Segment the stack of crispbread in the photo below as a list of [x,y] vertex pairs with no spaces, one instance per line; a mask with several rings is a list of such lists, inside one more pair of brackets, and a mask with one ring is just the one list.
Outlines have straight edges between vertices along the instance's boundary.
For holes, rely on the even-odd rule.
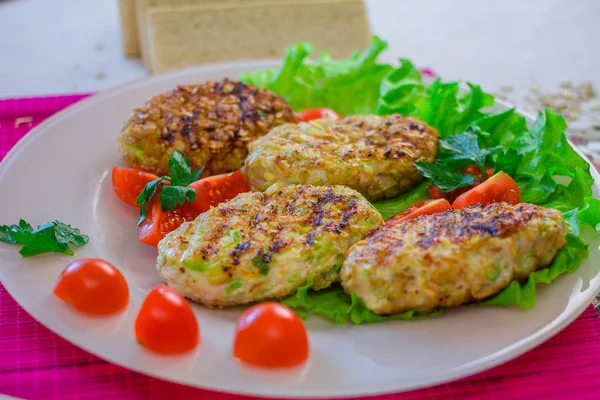
[[129,57],[141,57],[145,65],[153,72],[160,72],[199,64],[244,59],[271,58],[282,56],[287,45],[301,41],[308,41],[318,50],[327,50],[333,57],[347,57],[352,51],[367,46],[371,36],[363,0],[120,0],[120,6],[124,54]]

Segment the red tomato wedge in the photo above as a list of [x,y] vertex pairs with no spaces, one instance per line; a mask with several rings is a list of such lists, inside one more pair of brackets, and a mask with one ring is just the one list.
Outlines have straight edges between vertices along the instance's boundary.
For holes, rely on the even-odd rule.
[[155,246],[170,232],[178,228],[183,223],[195,219],[199,214],[190,203],[186,203],[171,210],[164,212],[159,202],[154,202],[148,205],[146,218],[138,228],[138,240],[143,243],[153,246]]
[[244,173],[240,170],[231,173],[213,176],[196,181],[189,186],[196,191],[196,197],[193,206],[200,214],[219,204],[234,198],[239,194],[250,190],[248,181]]
[[195,348],[200,341],[200,330],[194,314],[188,302],[175,290],[165,285],[161,285],[151,290],[143,302],[135,322],[135,335],[138,343],[150,350],[162,354],[182,354]]
[[296,120],[297,123],[304,122],[308,122],[312,120],[324,118],[340,119],[341,117],[339,114],[332,110],[327,108],[316,108],[304,110],[295,114]]
[[156,175],[131,168],[119,167],[113,167],[112,174],[112,182],[114,190],[118,197],[126,203],[135,207],[140,207],[136,203],[137,198],[144,188],[146,184],[158,178]]
[[309,357],[309,344],[305,327],[299,317],[288,307],[279,303],[267,302],[252,307],[243,313],[236,326],[233,353],[236,358],[242,362],[261,367],[291,367],[302,363]]
[[67,266],[59,276],[54,288],[54,294],[59,298],[83,313],[95,315],[107,315],[115,313],[125,308],[129,302],[129,291],[127,283],[121,272],[111,264],[103,260],[90,258],[75,261]]
[[[476,165],[471,165],[459,170],[462,172],[481,178],[482,173],[480,168]],[[491,167],[485,167],[486,180],[487,179],[488,179],[493,175],[494,171],[495,170]]]
[[421,215],[429,215],[445,211],[451,208],[450,203],[445,199],[435,199],[431,200],[426,200],[410,207],[403,212],[385,221],[385,226],[390,227],[401,223],[410,219],[412,219]]
[[[474,165],[461,169],[462,172],[475,176],[475,179],[473,184],[466,187],[459,188],[449,192],[444,192],[439,188],[430,184],[429,188],[429,192],[432,199],[439,199],[444,198],[451,203],[455,201],[459,196],[473,188],[481,184],[481,170],[475,165]],[[486,178],[489,179],[493,174],[494,170],[490,167],[486,167],[485,170],[486,174]]]
[[484,182],[461,195],[456,199],[452,205],[453,209],[457,209],[476,204],[487,205],[498,202],[506,202],[512,204],[519,204],[521,197],[517,183],[507,174],[501,171]]

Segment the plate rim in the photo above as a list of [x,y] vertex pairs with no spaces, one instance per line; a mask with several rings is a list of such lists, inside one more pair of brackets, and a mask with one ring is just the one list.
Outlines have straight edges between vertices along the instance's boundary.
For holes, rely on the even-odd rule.
[[[436,386],[479,373],[509,361],[529,351],[553,337],[569,325],[585,311],[600,289],[600,272],[590,279],[588,289],[584,289],[590,293],[578,298],[577,303],[563,309],[560,314],[542,328],[502,349],[479,359],[445,371],[433,379],[423,380],[411,386],[399,389],[392,384],[383,385],[379,384],[376,389],[367,384],[359,393],[340,391],[334,395],[321,390],[291,394],[279,388],[274,388],[266,392],[232,389],[218,385],[205,384],[201,385],[191,385],[183,379],[166,379],[157,372],[127,365],[88,348],[89,346],[76,343],[50,327],[54,324],[49,319],[48,323],[33,316],[29,309],[18,301],[3,273],[0,272],[0,279],[5,289],[20,307],[24,309],[31,317],[52,332],[73,345],[105,361],[142,374],[165,381],[203,390],[249,396],[259,396],[267,398],[355,398],[366,395],[371,396],[406,392]],[[239,70],[270,67],[275,67],[281,64],[281,59],[260,59],[210,64],[157,74],[137,79],[93,94],[63,109],[49,117],[25,134],[6,154],[0,164],[0,177],[6,174],[13,159],[17,157],[24,147],[39,134],[64,118],[77,113],[79,109],[88,107],[120,92],[133,89],[137,86],[168,79],[204,74],[222,69],[235,69]],[[574,149],[590,166],[590,171],[595,181],[594,185],[600,189],[600,173],[585,155],[570,141],[568,142]],[[496,103],[508,108],[515,108],[516,112],[531,120],[536,120],[531,114],[503,100],[496,99]]]

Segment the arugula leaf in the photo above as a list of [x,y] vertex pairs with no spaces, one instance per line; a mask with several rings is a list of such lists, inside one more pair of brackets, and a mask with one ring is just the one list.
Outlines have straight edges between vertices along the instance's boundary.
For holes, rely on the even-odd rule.
[[499,150],[499,147],[495,147],[484,149],[479,148],[478,137],[473,131],[470,130],[459,134],[456,134],[440,140],[440,145],[445,154],[444,161],[449,162],[456,163],[461,166],[466,166],[470,164],[475,164],[480,168],[482,175],[482,180],[486,180],[485,166],[486,158],[491,154]]
[[73,251],[70,249],[69,244],[80,247],[88,243],[89,237],[81,233],[80,230],[58,221],[48,222],[38,226],[34,231],[33,226],[21,219],[18,225],[6,225],[0,226],[0,241],[9,244],[19,244],[23,246],[19,253],[25,258],[48,252],[55,252],[69,255],[73,255]]
[[163,186],[159,192],[161,207],[163,211],[173,210],[177,205],[183,205],[186,201],[193,202],[196,197],[196,193],[194,189],[188,187],[180,186]]
[[418,202],[430,198],[429,189],[430,181],[424,181],[418,185],[418,186],[407,192],[393,199],[385,200],[381,200],[373,203],[373,205],[380,213],[384,219],[388,219],[398,214]]
[[450,170],[447,165],[440,163],[433,164],[425,162],[414,162],[416,168],[421,172],[424,177],[432,180],[432,184],[440,188],[444,192],[449,192],[458,188],[468,186],[474,183],[474,178],[472,175],[460,172],[455,172]]

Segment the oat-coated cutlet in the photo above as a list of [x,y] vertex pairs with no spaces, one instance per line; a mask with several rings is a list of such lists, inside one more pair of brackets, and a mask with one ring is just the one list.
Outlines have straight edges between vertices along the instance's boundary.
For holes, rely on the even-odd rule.
[[157,269],[162,280],[187,297],[209,306],[228,306],[284,297],[293,293],[301,286],[312,280],[314,289],[323,289],[339,279],[339,269],[349,247],[382,223],[381,215],[357,192],[344,186],[320,187],[300,185],[282,188],[272,187],[266,192],[251,192],[240,194],[234,199],[213,208],[169,234],[158,245]]
[[240,168],[247,154],[247,146],[255,139],[267,133],[270,129],[283,123],[295,121],[293,112],[284,99],[266,90],[231,80],[225,79],[219,82],[209,81],[201,84],[181,85],[169,92],[153,97],[141,106],[132,111],[124,125],[118,141],[120,151],[125,161],[133,167],[160,175],[168,175],[168,158],[175,149],[183,152],[191,161],[193,168],[206,167],[202,176],[230,172]]
[[428,312],[440,307],[450,307],[473,301],[479,301],[498,293],[514,280],[523,281],[535,270],[548,266],[557,254],[566,244],[567,226],[560,212],[525,203],[515,205],[497,203],[487,206],[477,205],[430,215],[424,215],[391,227],[382,227],[352,247],[342,267],[341,282],[346,291],[358,295],[370,309],[379,314],[393,314],[410,310]]
[[250,153],[243,166],[254,190],[263,190],[276,183],[281,184],[346,185],[358,191],[371,201],[383,198],[392,198],[412,187],[423,178],[414,165],[415,161],[433,161],[437,152],[438,132],[422,121],[395,114],[387,116],[352,116],[337,120],[327,118],[299,124],[285,124],[273,129],[266,135],[258,139],[249,146]]

